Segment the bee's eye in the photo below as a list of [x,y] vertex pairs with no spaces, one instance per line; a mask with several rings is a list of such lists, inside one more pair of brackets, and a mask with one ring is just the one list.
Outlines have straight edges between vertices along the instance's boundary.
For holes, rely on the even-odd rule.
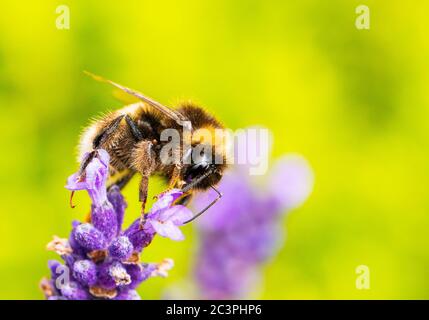
[[207,172],[211,165],[212,160],[210,146],[202,144],[193,145],[185,154],[183,159],[184,159],[185,163],[189,165],[185,172],[184,178],[188,182],[197,177],[202,175]]
[[189,182],[193,179],[204,174],[208,169],[209,168],[209,164],[207,163],[198,163],[190,166],[187,170],[185,175],[185,179],[188,183]]
[[211,153],[203,147],[198,146],[194,148],[193,147],[192,156],[192,164],[196,165],[200,165],[207,166],[210,164],[211,160]]

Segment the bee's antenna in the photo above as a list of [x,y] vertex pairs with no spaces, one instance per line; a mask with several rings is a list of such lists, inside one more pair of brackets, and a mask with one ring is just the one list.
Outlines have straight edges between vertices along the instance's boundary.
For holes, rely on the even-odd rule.
[[186,193],[211,174],[214,172],[211,170],[209,170],[202,175],[194,180],[193,180],[182,189],[183,193]]
[[187,223],[191,222],[200,216],[216,203],[222,196],[222,193],[217,190],[214,186],[210,185],[210,186],[218,195],[216,199],[214,199],[211,203],[198,213],[195,215],[190,219],[184,222],[183,224],[187,224]]

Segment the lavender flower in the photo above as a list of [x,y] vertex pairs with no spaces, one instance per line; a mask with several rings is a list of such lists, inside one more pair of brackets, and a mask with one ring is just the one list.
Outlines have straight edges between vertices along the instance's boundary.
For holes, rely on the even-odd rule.
[[[221,201],[212,208],[209,214],[204,215],[199,222],[199,245],[194,271],[195,278],[199,290],[199,298],[214,299],[235,299],[248,297],[249,292],[256,284],[260,274],[262,265],[275,255],[280,246],[282,237],[281,222],[282,214],[302,204],[311,192],[313,180],[311,171],[305,160],[298,156],[286,156],[277,162],[261,185],[257,185],[247,174],[244,170],[237,168],[225,174],[218,188],[224,195]],[[208,201],[207,195],[203,195],[196,199],[196,206],[201,206]]]
[[[53,260],[49,261],[48,265],[51,271],[51,278],[42,280],[41,287],[47,299],[54,300],[119,299],[132,300],[140,298],[136,290],[139,284],[151,277],[157,276],[166,277],[168,270],[173,267],[172,259],[166,259],[159,263],[140,263],[140,254],[151,242],[156,233],[174,240],[180,240],[184,238],[178,227],[192,216],[191,211],[185,207],[173,204],[176,199],[182,195],[181,190],[174,189],[161,194],[141,226],[138,218],[127,230],[122,230],[123,218],[126,206],[124,199],[117,186],[113,186],[106,190],[106,181],[108,176],[109,162],[109,154],[100,148],[82,173],[78,173],[69,177],[66,188],[72,191],[87,190],[92,202],[90,223],[72,222],[72,230],[68,239],[62,239],[56,236],[46,247],[62,256],[63,263]],[[87,160],[87,154],[82,161]]]

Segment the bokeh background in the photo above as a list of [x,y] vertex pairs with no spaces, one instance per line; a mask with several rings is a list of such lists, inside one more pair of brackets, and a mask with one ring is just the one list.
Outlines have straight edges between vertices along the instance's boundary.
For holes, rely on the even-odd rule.
[[[259,297],[274,299],[318,299],[429,298],[429,200],[428,193],[429,79],[428,4],[422,1],[314,1],[268,1],[258,0],[236,1],[79,1],[66,0],[30,2],[2,1],[0,16],[0,133],[2,149],[0,179],[0,299],[42,299],[37,282],[48,273],[47,260],[57,256],[44,248],[53,235],[67,236],[72,219],[81,219],[87,211],[89,203],[85,194],[77,194],[75,210],[68,207],[69,194],[63,187],[67,176],[76,170],[75,147],[79,134],[89,118],[122,105],[112,95],[112,89],[83,76],[82,70],[89,70],[139,90],[164,103],[174,104],[181,99],[190,98],[204,105],[233,129],[258,124],[271,128],[274,136],[273,155],[277,157],[288,152],[299,152],[310,162],[315,174],[315,188],[308,201],[284,220],[287,240],[283,249],[264,269],[265,285]],[[164,289],[189,275],[195,236],[193,226],[186,226],[186,241],[176,242],[158,237],[142,256],[145,261],[157,261],[165,257],[175,258],[176,266],[167,279],[154,278],[143,284],[140,291],[143,298],[159,299]],[[371,30],[357,30],[355,9],[358,4],[367,4],[371,11]],[[371,273],[371,290],[357,290],[355,268],[362,264],[369,266]],[[126,189],[129,221],[138,215],[137,179]],[[57,5],[69,5],[71,17],[69,30],[58,30],[55,25]],[[155,180],[150,188],[153,195],[164,187]]]

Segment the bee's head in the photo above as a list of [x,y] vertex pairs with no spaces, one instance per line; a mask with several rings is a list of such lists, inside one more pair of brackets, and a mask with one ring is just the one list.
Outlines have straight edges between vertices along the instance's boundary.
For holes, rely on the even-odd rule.
[[216,185],[221,180],[223,172],[226,166],[224,162],[220,163],[216,163],[215,159],[214,150],[210,155],[208,148],[212,146],[198,144],[197,145],[189,149],[188,153],[190,158],[184,159],[183,174],[183,180],[187,186],[189,184],[194,183],[193,189],[207,190],[210,186]]
[[212,116],[200,107],[188,103],[180,107],[179,111],[191,121],[193,130],[190,143],[190,147],[184,151],[183,160],[183,168],[182,173],[184,182],[188,185],[194,182],[193,189],[207,190],[210,186],[216,185],[221,180],[223,172],[226,167],[226,137],[224,127]]

